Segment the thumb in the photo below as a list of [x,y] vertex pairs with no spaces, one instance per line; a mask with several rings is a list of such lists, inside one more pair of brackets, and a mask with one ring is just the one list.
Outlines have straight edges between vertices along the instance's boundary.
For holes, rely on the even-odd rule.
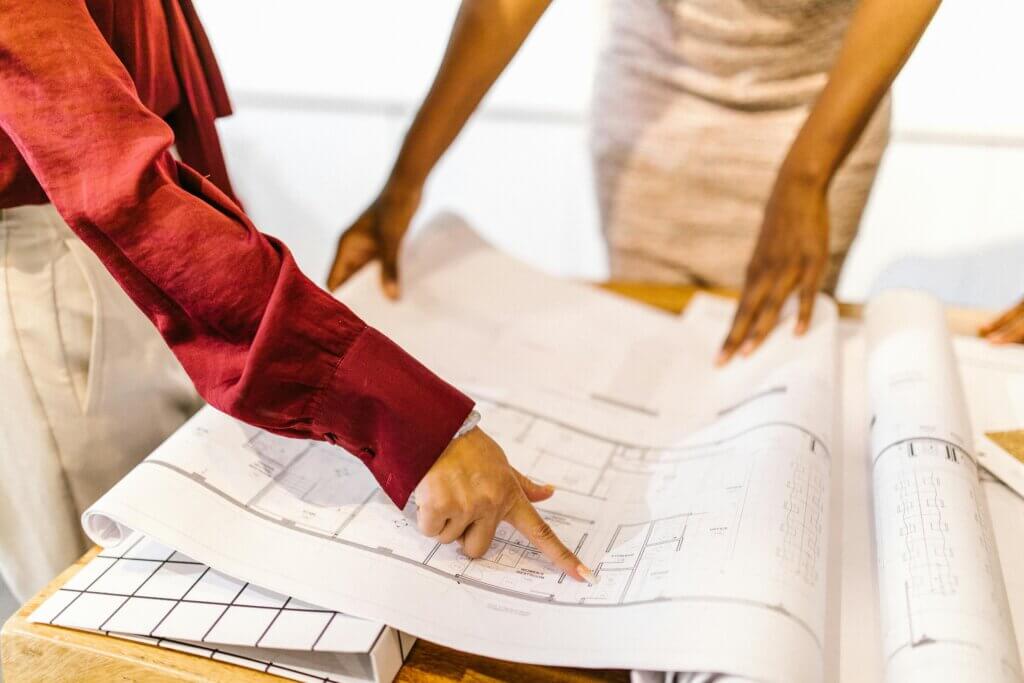
[[333,291],[347,280],[377,255],[378,247],[370,229],[372,225],[372,218],[367,211],[339,237],[336,255],[330,269],[327,284],[329,290]]
[[396,301],[400,295],[398,259],[401,242],[401,236],[386,232],[382,237],[381,252],[381,269],[382,287],[386,296]]
[[537,483],[522,474],[513,468],[514,473],[516,478],[528,500],[532,503],[540,502],[549,498],[555,493],[555,487],[549,484],[543,485]]
[[374,257],[374,249],[366,245],[356,245],[353,239],[347,239],[344,235],[339,242],[338,249],[327,280],[328,290],[333,291],[339,287],[364,266]]

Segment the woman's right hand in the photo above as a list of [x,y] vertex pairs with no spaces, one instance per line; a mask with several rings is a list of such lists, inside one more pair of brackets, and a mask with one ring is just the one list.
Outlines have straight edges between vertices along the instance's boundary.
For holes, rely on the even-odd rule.
[[380,259],[383,292],[391,299],[398,299],[400,292],[398,266],[398,256],[401,242],[419,205],[423,187],[396,188],[389,185],[341,236],[338,243],[336,256],[331,267],[327,283],[329,290],[333,291],[373,259]]
[[517,530],[561,571],[576,580],[593,582],[594,575],[559,538],[534,507],[534,503],[549,499],[554,492],[553,487],[536,484],[510,465],[501,447],[480,429],[476,428],[452,442],[430,469],[415,489],[418,527],[423,534],[445,544],[458,541],[467,557],[478,558],[487,553],[500,522],[505,521]]

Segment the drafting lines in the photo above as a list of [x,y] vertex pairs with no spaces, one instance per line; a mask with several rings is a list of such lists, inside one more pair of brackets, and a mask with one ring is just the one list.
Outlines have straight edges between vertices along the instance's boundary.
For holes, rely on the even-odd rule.
[[[956,550],[956,541],[951,535],[947,514],[948,496],[963,497],[970,501],[972,509],[965,511],[957,504],[954,514],[969,513],[973,518],[979,515],[974,492],[977,468],[972,457],[960,447],[943,439],[926,437],[902,440],[883,449],[875,459],[875,468],[884,467],[881,461],[886,458],[895,475],[890,484],[895,494],[895,521],[898,526],[899,557],[906,572],[905,591],[907,604],[914,598],[954,596],[957,592],[959,580],[953,560]],[[982,547],[987,551],[991,540],[980,539]],[[959,552],[969,551],[962,547]]]
[[[828,479],[829,453],[822,441],[798,425],[767,423],[701,444],[666,449],[615,441],[504,403],[481,401],[485,427],[505,445],[513,462],[535,479],[549,481],[578,497],[572,505],[541,504],[540,512],[569,547],[596,560],[600,583],[582,587],[556,571],[525,538],[503,525],[485,556],[472,561],[452,545],[443,546],[421,536],[415,528],[413,504],[403,511],[394,508],[360,461],[324,444],[287,439],[246,427],[244,444],[234,443],[232,457],[249,458],[242,477],[236,459],[223,473],[208,455],[190,462],[187,456],[149,458],[143,465],[172,471],[266,522],[420,568],[481,590],[530,601],[596,608],[660,601],[730,601],[728,584],[712,599],[700,593],[699,581],[682,594],[669,590],[665,580],[672,577],[672,556],[687,555],[687,566],[714,569],[727,563],[737,550],[737,530],[741,525],[752,471],[768,472],[760,486],[777,501],[778,526],[763,543],[780,543],[764,557],[776,565],[774,581],[801,580],[820,545],[821,483]],[[654,490],[677,509],[663,515],[642,515],[644,505],[635,504],[627,515],[612,523],[597,521],[600,510],[616,509],[622,501],[644,501]],[[763,601],[746,596],[735,601],[782,612],[777,599],[766,596]],[[778,466],[793,459],[818,472],[812,476]]]
[[874,460],[875,501],[886,659],[890,666],[914,666],[933,657],[957,658],[964,661],[1001,662],[1008,680],[1019,680],[1021,674],[1011,662],[1011,628],[985,506],[979,496],[978,468],[970,454],[952,441],[929,436],[901,439],[881,449]]
[[633,443],[617,440],[496,400],[481,400],[477,405],[484,416],[484,427],[506,450],[513,463],[523,472],[540,481],[553,484],[558,490],[602,500],[641,497],[668,485],[688,466],[702,460],[714,460],[741,450],[765,450],[759,445],[771,441],[788,440],[787,449],[806,450],[828,463],[830,459],[828,448],[817,435],[797,424],[782,422],[768,422],[748,427],[739,432],[705,442],[678,446],[663,446]]

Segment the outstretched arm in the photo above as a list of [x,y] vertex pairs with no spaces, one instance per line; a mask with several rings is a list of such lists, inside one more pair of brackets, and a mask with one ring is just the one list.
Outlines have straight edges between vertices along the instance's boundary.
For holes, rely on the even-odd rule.
[[859,138],[878,105],[916,45],[938,7],[940,0],[862,0],[854,15],[828,82],[794,141],[780,169],[765,214],[757,245],[747,271],[746,281],[733,325],[722,347],[718,362],[725,363],[737,352],[750,353],[759,346],[775,326],[782,305],[794,290],[799,294],[798,335],[807,329],[828,256],[828,227],[827,189],[834,175]]
[[514,56],[552,0],[463,0],[444,56],[432,86],[409,128],[390,176],[379,196],[341,237],[328,280],[330,290],[337,287],[375,257],[381,259],[384,291],[390,296],[398,297],[397,255],[400,243],[418,206],[423,187],[432,169],[462,129],[484,96]]
[[259,232],[235,203],[195,170],[174,160],[168,151],[174,137],[168,125],[143,105],[127,72],[98,30],[82,0],[6,0],[0,3],[0,127],[11,139],[58,211],[158,330],[206,400],[225,413],[276,433],[337,443],[361,458],[400,507],[439,457],[471,409],[472,401],[448,385],[303,275],[285,245]]
[[302,275],[284,244],[259,232],[235,203],[190,167],[174,161],[168,151],[174,137],[166,124],[143,106],[125,69],[99,33],[82,0],[6,0],[0,4],[0,127],[15,145],[68,225],[95,253],[126,292],[155,325],[206,400],[227,414],[282,435],[324,440],[342,446],[361,459],[399,508],[416,489],[420,529],[444,542],[460,541],[466,553],[476,558],[485,552],[499,522],[506,520],[523,533],[562,570],[580,580],[589,574],[572,552],[562,544],[532,506],[553,492],[526,479],[509,464],[500,447],[477,428],[452,440],[472,408],[472,401],[436,376]]

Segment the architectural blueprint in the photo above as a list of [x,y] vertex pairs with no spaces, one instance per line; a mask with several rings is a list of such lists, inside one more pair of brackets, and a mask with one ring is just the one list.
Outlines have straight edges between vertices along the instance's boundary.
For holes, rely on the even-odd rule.
[[503,526],[484,559],[469,560],[454,546],[440,546],[415,531],[414,502],[405,510],[394,509],[358,460],[329,445],[280,438],[238,423],[206,408],[94,506],[83,521],[93,539],[110,544],[134,528],[228,574],[297,598],[393,625],[412,634],[479,654],[540,663],[717,671],[769,681],[820,681],[826,648],[826,596],[837,313],[824,299],[807,336],[775,335],[759,355],[716,372],[711,362],[728,322],[697,303],[681,321],[592,289],[543,277],[471,238],[457,226],[428,233],[409,257],[407,295],[395,306],[379,296],[375,273],[365,273],[341,293],[347,303],[479,401],[483,427],[503,445],[512,463],[531,477],[557,485],[557,494],[539,507],[544,518],[600,577],[594,586],[575,582],[556,571],[523,537]]
[[[901,683],[959,681],[1022,682],[1018,640],[1024,615],[1024,501],[984,470],[998,446],[983,434],[1024,428],[1024,351],[995,350],[977,340],[950,340],[937,304],[924,296],[888,293],[869,306],[866,325],[838,321],[834,305],[820,299],[809,334],[799,339],[784,331],[794,324],[791,310],[758,353],[716,370],[712,361],[732,318],[732,304],[697,296],[682,317],[664,315],[591,288],[544,277],[481,243],[457,221],[446,220],[412,244],[405,267],[405,293],[400,303],[385,302],[372,269],[360,274],[339,294],[347,304],[477,401],[482,423],[523,473],[558,489],[538,510],[599,578],[592,586],[559,574],[522,536],[503,525],[484,558],[473,560],[416,532],[415,501],[397,511],[357,459],[330,445],[276,437],[205,408],[103,498],[82,519],[89,535],[103,545],[115,544],[137,530],[232,577],[466,651],[534,663],[712,673],[714,681]],[[667,680],[704,680],[697,674],[669,674]]]
[[988,507],[981,485],[965,398],[940,303],[910,292],[889,292],[872,302],[866,312],[867,356],[867,383],[871,416],[870,430],[883,663],[888,682],[977,680],[1012,683],[1024,680]]
[[229,577],[135,532],[115,546],[104,549],[34,611],[29,621],[99,632],[241,665],[295,680],[339,683],[392,680],[413,640],[379,623],[369,622],[311,605]]

